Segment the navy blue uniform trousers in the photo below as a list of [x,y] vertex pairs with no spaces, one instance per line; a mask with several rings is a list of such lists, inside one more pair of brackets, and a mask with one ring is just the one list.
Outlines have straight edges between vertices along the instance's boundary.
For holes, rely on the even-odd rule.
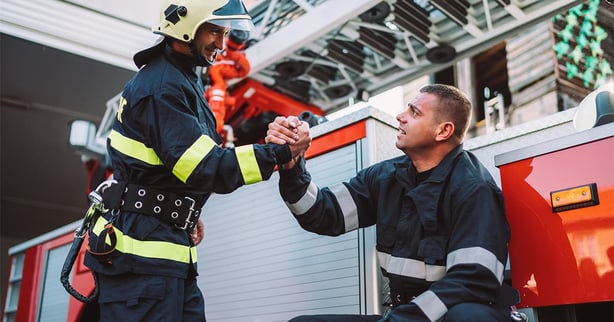
[[101,322],[115,322],[119,321],[128,322],[205,322],[204,299],[193,276],[187,279],[172,277],[135,274],[125,274],[118,276],[106,276],[99,273],[99,299]]

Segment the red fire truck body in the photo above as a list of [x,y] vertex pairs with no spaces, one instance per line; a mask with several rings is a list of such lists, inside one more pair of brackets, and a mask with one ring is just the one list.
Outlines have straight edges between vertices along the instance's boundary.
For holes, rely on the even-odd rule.
[[582,303],[614,301],[614,123],[601,126],[509,152],[496,156],[496,165],[500,168],[501,183],[505,199],[506,209],[512,232],[510,244],[510,262],[513,286],[520,291],[521,297],[520,307],[538,307]]
[[[9,288],[4,309],[3,321],[58,321],[66,317],[66,321],[86,321],[90,315],[86,310],[86,305],[72,297],[48,296],[60,292],[65,292],[59,283],[60,269],[74,237],[74,231],[79,223],[72,223],[10,249],[11,259],[11,271],[8,282]],[[91,294],[94,288],[94,283],[91,273],[87,267],[83,266],[83,255],[85,250],[83,246],[74,266],[71,282],[76,290],[83,294]]]

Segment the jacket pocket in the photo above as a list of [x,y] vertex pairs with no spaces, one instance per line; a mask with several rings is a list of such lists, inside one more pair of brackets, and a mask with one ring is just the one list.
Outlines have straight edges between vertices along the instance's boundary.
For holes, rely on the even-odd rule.
[[377,249],[384,252],[391,253],[395,243],[396,237],[396,227],[391,225],[386,225],[379,222],[376,226],[377,245]]

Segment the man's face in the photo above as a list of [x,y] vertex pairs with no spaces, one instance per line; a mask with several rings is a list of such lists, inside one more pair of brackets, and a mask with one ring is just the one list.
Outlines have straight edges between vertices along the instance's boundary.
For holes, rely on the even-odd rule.
[[217,51],[223,50],[225,44],[225,40],[229,32],[229,28],[224,27],[209,23],[204,23],[199,28],[196,33],[193,43],[199,54],[208,60],[213,61]]
[[417,153],[430,149],[436,142],[435,138],[437,134],[439,124],[436,120],[436,108],[439,100],[437,96],[429,93],[419,93],[413,100],[409,102],[407,108],[395,117],[399,122],[399,131],[397,135],[396,147],[407,154],[410,153]]

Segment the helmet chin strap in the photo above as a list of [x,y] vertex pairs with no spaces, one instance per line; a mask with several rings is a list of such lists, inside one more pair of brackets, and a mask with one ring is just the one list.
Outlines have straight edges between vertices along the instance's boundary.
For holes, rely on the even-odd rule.
[[189,45],[190,50],[195,60],[197,66],[208,67],[215,63],[216,58],[217,54],[217,51],[215,52],[211,61],[206,58],[199,53],[193,42],[190,42]]

